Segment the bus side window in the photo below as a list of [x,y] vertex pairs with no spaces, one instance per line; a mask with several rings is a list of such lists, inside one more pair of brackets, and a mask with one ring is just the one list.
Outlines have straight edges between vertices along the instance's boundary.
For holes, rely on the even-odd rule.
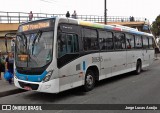
[[67,34],[67,53],[72,53],[79,52],[79,48],[78,39],[78,35],[74,34]]
[[149,37],[149,48],[152,49],[153,49],[154,46],[153,39],[152,37]]
[[84,46],[84,50],[87,51],[98,50],[98,40],[97,31],[92,29],[86,28],[84,28],[83,31],[84,32],[83,36]]
[[134,36],[129,34],[126,34],[126,45],[127,49],[133,49],[135,45]]
[[66,42],[66,37],[65,33],[61,33],[59,34],[58,35],[58,57],[60,57],[66,54],[67,53]]
[[73,40],[73,36],[68,34],[67,37],[67,53],[72,53],[73,51],[73,45],[72,47]]
[[78,39],[78,35],[74,34],[67,34],[67,42],[68,40],[67,47],[67,53],[74,53],[79,51]]
[[58,57],[61,57],[67,54],[69,54],[74,53],[79,51],[78,36],[75,34],[70,34],[62,33],[58,35]]
[[114,34],[115,42],[115,49],[125,49],[125,37],[123,33],[116,33]]
[[142,40],[141,36],[136,35],[135,38],[135,48],[140,49],[142,49]]
[[99,31],[99,39],[100,49],[103,50],[113,50],[114,45],[113,44],[113,37],[111,32],[103,31]]
[[149,42],[148,37],[144,36],[142,37],[143,41],[143,48],[146,49],[149,47]]
[[74,46],[73,51],[75,52],[79,52],[79,46],[78,35],[75,35],[74,33],[73,37],[74,41],[73,42],[73,48]]

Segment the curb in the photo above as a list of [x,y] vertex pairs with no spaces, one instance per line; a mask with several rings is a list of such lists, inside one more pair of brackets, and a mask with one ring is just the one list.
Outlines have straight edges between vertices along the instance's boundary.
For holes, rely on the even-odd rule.
[[0,92],[0,97],[2,97],[9,96],[9,95],[21,93],[26,91],[27,90],[19,89],[15,89],[11,90],[2,92]]
[[156,58],[155,56],[154,61],[157,60],[159,60],[160,58],[160,57],[158,57]]

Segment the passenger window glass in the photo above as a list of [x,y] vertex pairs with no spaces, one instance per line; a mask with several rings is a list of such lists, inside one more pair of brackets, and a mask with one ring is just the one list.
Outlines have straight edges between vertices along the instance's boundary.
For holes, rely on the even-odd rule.
[[148,44],[149,40],[148,42],[148,37],[143,36],[142,39],[143,37],[143,47],[144,49],[148,48]]
[[149,37],[149,48],[152,49],[153,49],[153,38],[151,37]]
[[58,57],[60,57],[66,54],[67,53],[66,40],[66,34],[65,33],[61,33],[59,34],[58,35]]
[[76,52],[80,52],[79,51],[78,36],[76,34],[72,34],[60,33],[58,36],[58,57],[61,57],[65,55],[66,54],[71,54]]
[[133,49],[134,47],[134,42],[135,44],[134,37],[135,36],[128,34],[126,34],[126,48],[129,49]]
[[125,38],[124,34],[120,33],[116,33],[114,34],[115,42],[115,49],[125,49]]
[[74,53],[79,51],[78,40],[78,36],[74,34],[67,34],[67,53]]
[[113,46],[114,48],[113,43],[113,37],[111,32],[101,31],[99,31],[99,39],[100,49],[103,50],[113,50]]
[[135,46],[137,49],[141,49],[142,47],[142,41],[141,36],[135,36]]
[[84,28],[84,33],[83,31],[84,35],[83,33],[84,48],[85,51],[94,50],[98,50],[98,39],[96,30],[88,29]]

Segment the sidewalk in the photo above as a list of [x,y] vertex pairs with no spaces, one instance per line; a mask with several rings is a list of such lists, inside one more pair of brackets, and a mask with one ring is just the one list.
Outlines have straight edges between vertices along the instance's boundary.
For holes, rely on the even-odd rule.
[[16,87],[15,87],[14,83],[10,84],[9,83],[9,82],[4,79],[3,74],[4,73],[1,73],[2,77],[2,80],[0,80],[0,97],[2,97],[14,94],[22,92],[24,92],[24,90],[20,89]]
[[160,53],[154,55],[154,60],[159,60],[160,58]]

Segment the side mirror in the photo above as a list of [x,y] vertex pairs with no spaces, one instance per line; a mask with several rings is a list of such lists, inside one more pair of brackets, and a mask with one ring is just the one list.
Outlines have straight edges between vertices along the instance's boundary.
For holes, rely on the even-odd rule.
[[149,31],[149,25],[143,25],[143,26],[142,30],[145,31]]

